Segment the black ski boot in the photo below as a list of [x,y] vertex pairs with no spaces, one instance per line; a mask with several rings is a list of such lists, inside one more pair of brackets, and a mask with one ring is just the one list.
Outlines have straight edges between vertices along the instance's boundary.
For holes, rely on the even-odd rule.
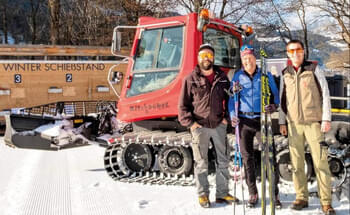
[[275,198],[275,208],[277,209],[281,209],[282,208],[282,204],[280,200],[279,195],[276,195]]
[[255,206],[258,202],[258,194],[253,194],[252,196],[251,194],[247,203],[247,207],[250,208],[254,208]]

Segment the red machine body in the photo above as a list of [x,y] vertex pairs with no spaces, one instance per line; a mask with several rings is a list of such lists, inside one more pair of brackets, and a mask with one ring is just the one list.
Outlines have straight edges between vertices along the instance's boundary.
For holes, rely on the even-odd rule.
[[[118,119],[127,122],[132,122],[150,119],[164,119],[170,117],[176,117],[178,114],[178,100],[183,80],[193,70],[197,63],[197,53],[201,44],[208,42],[212,43],[216,51],[216,56],[214,64],[219,65],[224,71],[235,70],[240,65],[239,56],[239,48],[242,43],[242,35],[237,30],[238,28],[231,24],[218,19],[211,19],[206,31],[199,31],[197,27],[199,16],[197,13],[192,13],[185,16],[172,17],[159,19],[148,17],[143,17],[139,18],[139,27],[136,31],[133,46],[131,51],[129,64],[118,103]],[[153,50],[153,54],[158,53],[158,55],[151,60],[153,66],[146,66],[139,55],[147,53],[146,48]],[[162,74],[165,78],[157,78],[158,74]],[[152,88],[150,90],[144,89],[148,87]],[[222,59],[217,59],[218,55]]]

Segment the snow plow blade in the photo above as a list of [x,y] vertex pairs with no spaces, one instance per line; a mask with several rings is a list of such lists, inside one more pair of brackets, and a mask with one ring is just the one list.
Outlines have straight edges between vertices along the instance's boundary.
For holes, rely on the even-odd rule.
[[41,106],[30,108],[17,110],[17,113],[12,112],[5,116],[6,128],[4,139],[5,144],[12,147],[31,149],[50,150],[57,150],[89,145],[98,145],[104,147],[109,146],[109,139],[120,135],[122,123],[118,123],[115,119],[116,112],[115,108],[116,102],[68,102],[70,103],[49,104],[45,106]]
[[70,144],[59,145],[58,142],[59,130],[59,126],[56,122],[55,118],[47,116],[28,116],[17,114],[13,114],[5,116],[6,122],[6,129],[4,139],[6,144],[13,147],[32,149],[47,150],[56,151],[62,149],[88,145],[81,140],[79,141],[75,141]]

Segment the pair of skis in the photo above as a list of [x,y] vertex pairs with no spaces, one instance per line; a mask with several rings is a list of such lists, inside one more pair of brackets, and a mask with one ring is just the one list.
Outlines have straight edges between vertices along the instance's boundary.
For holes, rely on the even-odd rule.
[[262,195],[261,200],[262,215],[266,215],[266,179],[268,176],[269,187],[270,205],[271,215],[275,215],[275,177],[274,173],[275,171],[273,163],[273,136],[272,127],[271,114],[265,111],[264,107],[270,104],[270,98],[271,94],[270,92],[267,72],[266,65],[266,61],[267,55],[263,48],[260,49],[261,73],[261,134],[261,170],[261,191]]

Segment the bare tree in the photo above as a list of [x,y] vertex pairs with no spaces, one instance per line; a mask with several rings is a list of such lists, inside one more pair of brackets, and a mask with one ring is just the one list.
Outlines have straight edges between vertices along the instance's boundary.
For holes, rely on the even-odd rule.
[[48,0],[49,9],[50,13],[50,36],[51,44],[54,45],[58,44],[59,42],[59,38],[60,20],[60,0]]
[[122,8],[123,8],[128,24],[133,24],[133,25],[137,24],[137,21],[140,16],[142,16],[163,17],[167,16],[167,13],[177,5],[176,1],[170,0],[158,1],[160,0],[145,0],[147,1],[141,0],[121,0],[120,3]]
[[22,0],[0,0],[0,28],[2,31],[4,35],[4,43],[9,43],[10,41],[16,43],[26,41],[28,32],[29,32],[28,27],[25,21],[26,17],[23,13]]
[[195,12],[200,12],[198,11],[202,8],[210,8],[210,5],[215,2],[212,0],[180,0],[179,3],[179,5],[183,7],[186,11],[190,13]]
[[[305,45],[305,53],[307,58],[309,55],[309,45],[308,30],[307,9],[307,5],[305,5],[305,0],[300,0],[294,1],[288,0],[284,1],[264,0],[255,5],[249,8],[249,19],[255,27],[257,26],[259,33],[265,37],[270,37],[276,35],[276,31],[284,44],[286,44],[291,39],[295,39],[297,38],[303,41]],[[280,47],[276,54],[284,52],[284,47]],[[292,28],[300,29],[292,31]]]
[[[117,25],[136,25],[140,16],[164,17],[168,15],[169,8],[174,8],[174,1],[170,0],[163,1],[155,0],[92,0],[88,1],[84,0],[61,0],[60,17],[65,22],[60,22],[60,34],[62,42],[66,44],[103,45],[110,45],[113,28]],[[133,39],[134,32],[130,32],[128,38]],[[123,41],[129,41],[126,37]]]
[[217,16],[218,18],[227,20],[228,21],[234,24],[238,23],[243,17],[245,13],[249,10],[249,7],[256,4],[260,2],[259,0],[241,0],[243,1],[227,0],[218,1],[212,0],[180,0],[179,2],[178,0],[178,5],[183,8],[188,12],[199,12],[200,9],[205,8],[209,9],[214,12]]
[[322,1],[318,1],[317,3],[310,3],[309,5],[316,8],[320,9],[323,12],[329,17],[334,19],[338,23],[341,35],[343,40],[347,43],[349,48],[350,48],[350,4],[349,0],[326,0]]
[[[292,38],[292,34],[290,28],[281,14],[280,10],[279,9],[276,5],[273,0],[270,1],[273,8],[274,13],[277,15],[279,22],[276,23],[280,23],[276,26],[276,29],[279,33],[281,36],[281,37],[285,44],[287,43],[286,38],[287,35],[287,38]],[[284,33],[285,32],[287,33]]]
[[298,2],[296,5],[296,9],[295,9],[298,15],[301,25],[303,34],[303,38],[305,47],[305,54],[306,60],[309,56],[309,46],[308,35],[308,31],[306,19],[306,12],[304,2],[303,0],[298,0]]
[[0,0],[0,14],[2,30],[4,35],[3,39],[4,39],[3,43],[8,44],[8,11],[8,0]]
[[118,23],[119,23],[120,11],[115,1],[101,0],[88,1],[82,0],[61,0],[61,8],[60,15],[64,22],[60,23],[60,27],[61,39],[64,44],[77,45],[109,45],[111,40],[113,27]]
[[287,19],[291,12],[290,13],[288,2],[283,1],[265,0],[250,6],[248,10],[245,14],[245,19],[247,23],[255,27],[259,35],[258,36],[262,37],[275,36],[276,32],[278,33],[280,37],[285,45],[291,37],[292,38],[292,34],[291,27]]
[[[43,30],[39,30],[45,28],[46,31],[46,26],[44,22],[45,20],[42,18],[39,20],[39,16],[43,17],[43,16],[47,17],[45,13],[46,13],[46,2],[45,4],[44,0],[30,0],[29,4],[30,8],[29,15],[27,16],[28,22],[29,27],[31,32],[31,40],[32,44],[35,44],[39,38],[38,37],[39,32],[43,32]],[[38,26],[38,21],[39,21],[39,25]]]
[[[127,25],[137,25],[138,18],[142,16],[150,16],[159,18],[173,15],[175,13],[170,13],[172,9],[177,6],[177,2],[172,0],[166,0],[162,1],[156,0],[145,0],[147,1],[139,0],[121,0],[120,3],[123,10],[124,19]],[[129,47],[131,46],[134,34],[134,30],[125,30],[125,36],[128,37],[123,40],[127,41]]]
[[220,19],[224,19],[234,24],[236,24],[242,20],[245,15],[250,9],[252,7],[259,4],[262,0],[243,0],[238,2],[233,0],[227,0],[220,4],[219,5],[220,10],[219,17]]

